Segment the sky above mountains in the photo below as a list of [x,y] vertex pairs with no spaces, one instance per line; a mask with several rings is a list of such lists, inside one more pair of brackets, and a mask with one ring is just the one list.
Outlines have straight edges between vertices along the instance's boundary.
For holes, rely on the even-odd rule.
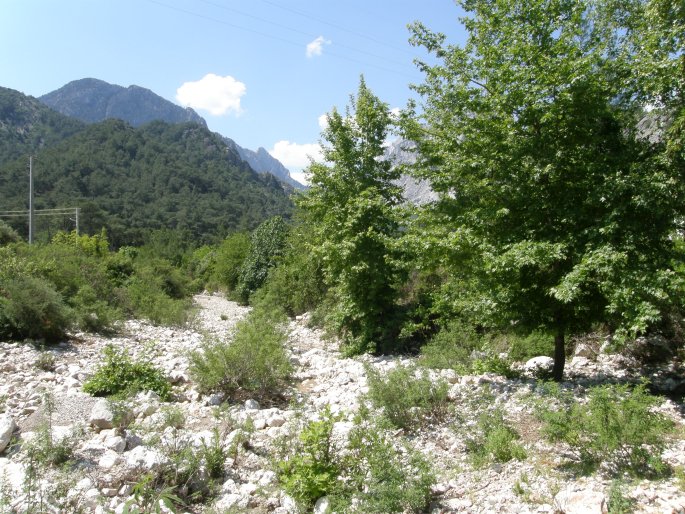
[[458,19],[461,13],[451,0],[65,0],[58,2],[40,0],[0,0],[0,85],[37,97],[52,91],[75,79],[92,77],[123,86],[138,84],[180,105],[192,107],[207,120],[209,128],[231,138],[247,148],[264,147],[300,178],[299,171],[307,165],[307,154],[316,156],[322,121],[334,106],[343,111],[357,87],[361,73],[374,93],[393,108],[402,108],[414,94],[408,86],[423,80],[412,60],[427,58],[424,50],[410,46],[407,24],[418,20],[433,30],[446,33],[449,42],[462,44],[464,35]]

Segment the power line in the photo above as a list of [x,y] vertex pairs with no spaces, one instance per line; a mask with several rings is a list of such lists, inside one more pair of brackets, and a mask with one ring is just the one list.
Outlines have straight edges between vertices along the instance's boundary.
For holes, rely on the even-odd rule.
[[[293,46],[300,48],[303,46],[301,42],[297,42],[257,30],[216,18],[182,8],[167,4],[158,0],[146,0],[149,2],[171,10],[173,10],[199,18],[231,27],[240,30],[258,35],[262,37],[275,40]],[[356,59],[327,50],[326,54],[334,57],[377,69],[386,72],[404,76],[411,79],[416,79],[417,75],[406,72],[367,62]],[[380,56],[377,57],[388,62],[392,62]],[[309,33],[307,37],[313,37]],[[340,28],[353,33],[355,32]],[[292,31],[298,29],[288,29]],[[368,36],[367,39],[373,39]]]

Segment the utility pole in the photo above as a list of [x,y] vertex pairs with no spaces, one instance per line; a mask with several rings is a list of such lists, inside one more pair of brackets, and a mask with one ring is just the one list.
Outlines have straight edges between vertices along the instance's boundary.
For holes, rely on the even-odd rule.
[[81,208],[77,207],[75,209],[75,224],[76,234],[78,237],[79,233],[79,217],[80,209]]
[[28,240],[29,244],[33,244],[34,228],[34,222],[33,193],[33,184],[32,161],[32,155],[29,158],[29,236]]

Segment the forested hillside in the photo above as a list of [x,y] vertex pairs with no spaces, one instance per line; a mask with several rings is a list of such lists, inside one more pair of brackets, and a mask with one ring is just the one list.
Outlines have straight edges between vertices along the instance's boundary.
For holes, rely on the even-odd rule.
[[61,114],[47,107],[36,99],[11,89],[0,87],[0,165],[6,162],[28,154],[36,152],[45,147],[50,146],[72,135],[83,128],[84,124],[77,120]]
[[[164,228],[186,230],[190,239],[199,240],[238,229],[251,229],[267,217],[278,214],[285,215],[291,210],[288,193],[278,181],[269,175],[258,175],[235,153],[228,149],[219,136],[196,124],[171,125],[157,121],[138,129],[118,120],[109,120],[83,128],[73,137],[55,146],[36,153],[34,161],[35,208],[82,207],[82,230],[91,234],[105,227],[108,231],[111,242],[116,246],[142,243],[148,230]],[[0,182],[4,209],[26,209],[27,190],[26,158],[4,164]]]

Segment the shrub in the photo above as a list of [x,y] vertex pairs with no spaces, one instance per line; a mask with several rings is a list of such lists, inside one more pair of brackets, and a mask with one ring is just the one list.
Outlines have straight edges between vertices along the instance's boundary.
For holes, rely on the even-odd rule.
[[332,512],[381,512],[386,513],[426,511],[435,479],[426,460],[417,452],[411,448],[396,449],[384,429],[379,425],[367,422],[369,412],[362,407],[346,440],[333,444],[333,429],[337,419],[327,408],[318,420],[310,421],[301,431],[297,440],[288,445],[284,458],[276,462],[276,468],[279,479],[284,488],[299,504],[303,509],[310,509],[318,499],[324,496],[329,498]]
[[475,466],[480,467],[492,461],[499,462],[507,462],[513,459],[522,460],[527,456],[523,447],[515,442],[520,436],[504,419],[503,412],[499,409],[492,411],[485,411],[480,414],[474,433],[477,435],[466,439],[466,445]]
[[553,357],[554,353],[554,338],[550,334],[543,331],[534,331],[525,336],[521,336],[512,334],[507,335],[509,349],[508,350],[508,358],[513,361],[526,361],[531,358],[538,356],[546,356]]
[[368,365],[366,370],[369,389],[368,398],[376,407],[383,408],[385,416],[394,426],[412,431],[418,429],[434,420],[440,420],[446,416],[448,409],[448,383],[442,379],[434,383],[430,378],[427,370],[419,370],[411,366],[398,366],[387,373],[385,377]]
[[336,419],[327,408],[318,420],[309,422],[300,433],[297,441],[292,448],[288,458],[277,463],[277,471],[278,477],[286,492],[296,500],[298,504],[308,509],[312,507],[318,499],[324,496],[340,495],[342,484],[338,481],[341,470],[332,441],[332,431]]
[[133,361],[125,350],[120,350],[109,344],[103,351],[103,362],[91,378],[84,383],[83,390],[94,396],[127,396],[142,391],[152,391],[158,394],[162,400],[168,400],[171,393],[171,386],[166,376],[150,362],[145,360]]
[[224,287],[230,292],[235,290],[239,281],[241,267],[250,251],[250,237],[245,233],[240,232],[231,235],[224,240],[217,248],[214,255],[213,271],[212,278],[219,284]]
[[5,221],[0,220],[0,246],[7,245],[7,244],[19,242],[21,239],[18,233],[11,227],[4,222]]
[[189,304],[189,300],[171,298],[163,291],[161,286],[154,276],[143,276],[135,275],[129,282],[122,297],[121,302],[128,307],[129,313],[137,317],[145,318],[153,323],[163,325],[181,325],[187,320]]
[[460,321],[453,321],[441,329],[421,350],[420,363],[428,368],[439,369],[452,369],[462,371],[466,371],[470,365],[472,352],[480,350],[482,343],[480,338],[473,328]]
[[206,342],[200,351],[193,351],[190,356],[190,371],[201,392],[222,392],[233,398],[245,393],[265,399],[282,396],[283,389],[287,384],[293,370],[284,346],[287,334],[280,324],[254,311],[247,318],[236,325],[236,332],[231,342]]
[[589,391],[587,404],[576,402],[571,392],[562,392],[559,387],[550,385],[548,389],[560,405],[557,409],[551,408],[548,400],[538,407],[538,415],[544,423],[543,434],[552,441],[562,441],[568,444],[577,454],[583,469],[587,471],[594,470],[604,462],[613,472],[628,471],[638,476],[661,475],[667,471],[667,466],[661,459],[665,435],[673,429],[673,422],[653,409],[660,403],[659,398],[649,395],[644,382],[634,387],[627,385],[608,385],[593,387]]
[[288,229],[282,218],[274,217],[267,220],[254,230],[250,240],[250,250],[240,268],[238,285],[236,290],[240,301],[247,303],[251,294],[261,287],[265,281],[270,268],[274,266],[278,257],[282,255]]
[[64,338],[67,330],[72,325],[72,311],[67,307],[60,294],[55,291],[49,283],[42,279],[34,277],[19,275],[13,278],[4,278],[0,275],[0,337],[14,339],[43,339],[50,342]]
[[496,355],[486,354],[485,356],[475,359],[471,365],[471,372],[475,374],[494,373],[509,378],[516,378],[520,375],[518,371],[512,369],[511,364],[508,360],[502,358]]
[[340,513],[350,511],[352,497],[359,502],[354,510],[358,512],[400,513],[409,512],[427,512],[430,501],[432,486],[435,482],[435,477],[427,460],[419,453],[408,446],[399,450],[395,448],[390,437],[380,427],[360,421],[366,417],[362,409],[356,418],[355,425],[348,438],[348,443],[344,459],[345,475],[348,493],[338,503],[340,508],[333,508]]

